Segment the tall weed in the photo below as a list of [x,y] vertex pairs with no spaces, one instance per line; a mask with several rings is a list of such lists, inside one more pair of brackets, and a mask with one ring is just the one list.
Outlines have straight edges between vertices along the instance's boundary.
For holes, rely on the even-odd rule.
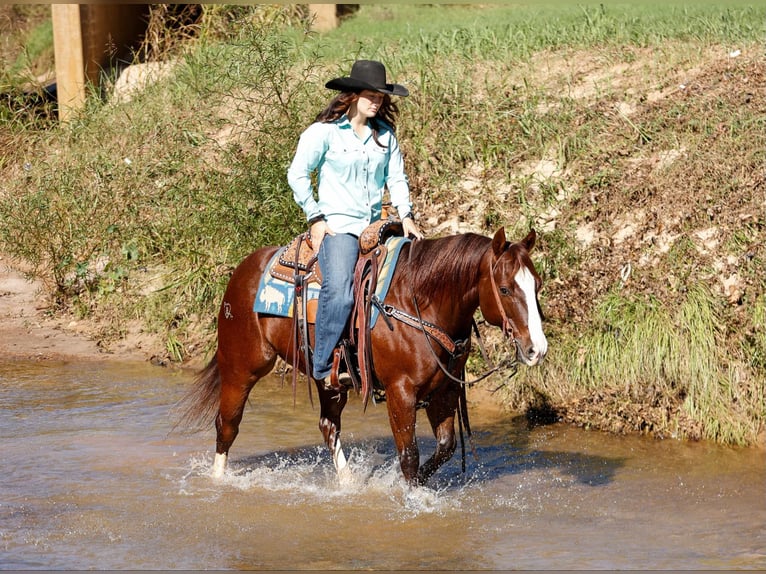
[[[7,254],[31,262],[33,275],[44,276],[51,270],[57,300],[63,304],[74,302],[81,313],[112,306],[129,316],[142,315],[141,309],[154,310],[148,319],[156,328],[172,331],[196,316],[213,315],[229,270],[250,251],[262,245],[282,243],[304,226],[286,183],[285,171],[304,121],[297,121],[309,106],[305,76],[310,73],[311,63],[301,70],[294,44],[284,40],[278,27],[263,22],[246,28],[237,44],[201,46],[179,64],[172,82],[151,87],[131,102],[104,105],[95,98],[88,101],[88,112],[58,133],[50,133],[18,187],[0,197],[1,239]],[[68,152],[45,156],[48,146],[65,148]],[[153,297],[165,301],[158,306]]]
[[[685,436],[691,438],[705,438],[732,444],[752,444],[766,426],[763,381],[746,375],[748,371],[748,356],[744,353],[732,355],[732,348],[726,344],[721,326],[724,322],[720,304],[705,285],[698,284],[690,287],[684,302],[675,310],[653,298],[626,298],[618,292],[610,293],[599,306],[593,324],[573,337],[568,331],[552,330],[550,334],[552,361],[541,369],[518,371],[517,380],[509,381],[504,391],[507,400],[517,407],[528,408],[539,404],[539,397],[545,397],[548,404],[568,405],[570,409],[578,408],[577,403],[595,394],[615,400],[615,412],[623,405],[625,416],[642,416],[640,405],[660,410],[663,419],[644,420],[644,427],[659,436]],[[619,412],[604,417],[607,431]],[[598,419],[589,423],[598,428]]]

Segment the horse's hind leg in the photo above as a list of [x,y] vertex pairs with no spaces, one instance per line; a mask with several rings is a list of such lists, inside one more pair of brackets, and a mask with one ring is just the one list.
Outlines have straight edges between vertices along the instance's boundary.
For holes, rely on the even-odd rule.
[[229,450],[237,435],[248,395],[258,380],[269,373],[276,361],[278,344],[280,348],[285,348],[284,340],[289,340],[290,321],[281,317],[261,316],[253,311],[253,302],[260,276],[277,247],[258,250],[251,254],[234,270],[228,283],[218,315],[218,345],[216,356],[220,379],[219,408],[215,423],[217,433],[216,444],[216,453],[213,471],[213,476],[221,476],[225,469]]
[[216,431],[216,452],[212,472],[213,477],[220,478],[224,473],[228,458],[229,449],[237,436],[244,411],[244,407],[250,392],[258,380],[270,371],[275,360],[272,360],[256,371],[242,367],[227,366],[224,361],[219,360],[219,365],[221,376],[221,385],[219,411],[215,421]]
[[317,382],[317,386],[320,403],[320,415],[319,428],[323,435],[326,445],[330,449],[338,476],[341,481],[348,479],[350,475],[345,455],[343,451],[340,438],[341,426],[341,414],[347,402],[347,393],[324,388],[323,382]]
[[222,374],[222,381],[219,411],[215,420],[216,434],[216,453],[212,471],[212,475],[217,478],[223,476],[226,466],[230,448],[238,434],[244,410],[245,403],[254,383],[238,384],[231,382],[238,378],[247,381],[247,377],[234,377],[230,372],[226,375]]

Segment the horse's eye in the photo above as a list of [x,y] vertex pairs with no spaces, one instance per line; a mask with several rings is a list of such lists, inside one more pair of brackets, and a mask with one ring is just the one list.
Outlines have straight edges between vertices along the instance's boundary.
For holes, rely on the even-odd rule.
[[505,287],[500,287],[499,289],[500,293],[504,296],[510,296],[511,292],[511,291],[509,288]]

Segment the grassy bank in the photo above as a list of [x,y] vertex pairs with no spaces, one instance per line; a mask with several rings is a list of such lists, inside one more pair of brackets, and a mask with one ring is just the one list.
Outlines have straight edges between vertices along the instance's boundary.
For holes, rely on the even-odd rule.
[[171,48],[172,74],[127,101],[93,96],[80,119],[63,128],[33,109],[7,105],[2,109],[3,191],[0,200],[0,242],[4,252],[27,263],[31,274],[48,280],[55,313],[69,312],[98,321],[106,345],[136,322],[165,336],[167,356],[178,361],[210,351],[216,309],[230,270],[255,247],[284,242],[304,226],[284,176],[298,136],[331,94],[321,87],[328,78],[346,73],[353,58],[368,57],[385,61],[392,77],[411,88],[412,96],[401,101],[400,135],[422,228],[431,236],[470,230],[488,234],[501,224],[516,238],[533,225],[541,235],[535,258],[547,284],[542,295],[552,353],[542,368],[494,378],[498,398],[536,418],[559,418],[598,428],[751,444],[763,433],[766,338],[764,327],[764,88],[762,38],[765,9],[742,4],[604,4],[576,6],[364,5],[337,30],[321,36],[309,34],[295,8],[209,6],[198,40]]

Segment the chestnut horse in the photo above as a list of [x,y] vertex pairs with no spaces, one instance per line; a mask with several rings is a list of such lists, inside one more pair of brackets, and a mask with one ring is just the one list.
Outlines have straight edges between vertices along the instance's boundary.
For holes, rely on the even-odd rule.
[[[548,352],[537,295],[542,284],[529,255],[536,237],[533,229],[520,243],[508,243],[503,227],[492,238],[470,233],[404,244],[385,301],[386,309],[397,311],[400,317],[409,317],[411,322],[397,321],[395,313],[385,321],[378,320],[371,332],[372,376],[385,390],[385,398],[402,474],[409,483],[422,484],[456,451],[455,422],[462,385],[452,375],[461,373],[468,355],[474,313],[479,308],[487,322],[500,328],[514,343],[518,360],[527,365],[537,365]],[[296,342],[292,319],[254,313],[253,304],[261,275],[278,247],[264,247],[251,254],[232,272],[218,316],[218,342],[216,354],[199,374],[187,398],[190,403],[183,418],[184,422],[215,422],[217,437],[212,476],[223,475],[229,451],[236,438],[248,395],[258,380],[272,371],[278,356],[289,362],[297,356],[296,368],[305,373],[302,353],[293,353]],[[348,471],[340,440],[341,416],[348,395],[316,384],[321,409],[319,427],[341,478]],[[436,451],[421,467],[415,433],[416,409],[422,401],[436,440]],[[450,353],[421,327],[431,324],[456,342],[462,341],[463,353]]]

